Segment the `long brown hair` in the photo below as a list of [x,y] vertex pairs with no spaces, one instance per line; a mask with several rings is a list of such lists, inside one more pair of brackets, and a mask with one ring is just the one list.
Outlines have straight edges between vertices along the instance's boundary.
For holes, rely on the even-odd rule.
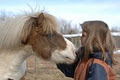
[[81,26],[82,26],[82,30],[86,32],[87,34],[86,42],[84,46],[85,46],[85,57],[87,60],[89,56],[90,55],[88,54],[93,52],[93,47],[96,47],[101,53],[102,51],[102,56],[105,62],[107,58],[107,56],[106,52],[110,52],[111,58],[112,58],[112,62],[115,63],[115,61],[113,57],[113,51],[115,47],[112,36],[111,35],[110,30],[108,26],[105,22],[101,21],[88,21],[84,22]]

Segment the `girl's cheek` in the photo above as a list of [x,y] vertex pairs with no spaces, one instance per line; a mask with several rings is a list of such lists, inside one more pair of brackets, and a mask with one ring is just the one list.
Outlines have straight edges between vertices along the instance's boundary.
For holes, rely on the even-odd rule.
[[84,45],[85,43],[85,42],[84,38],[81,38],[81,44]]

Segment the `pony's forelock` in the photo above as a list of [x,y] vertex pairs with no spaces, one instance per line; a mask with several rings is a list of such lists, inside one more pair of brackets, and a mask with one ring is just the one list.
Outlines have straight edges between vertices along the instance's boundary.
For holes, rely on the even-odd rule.
[[59,32],[60,30],[59,31],[60,26],[58,21],[55,17],[51,15],[46,13],[45,15],[44,13],[45,22],[44,20],[43,27],[44,27],[43,30],[44,32],[49,33],[53,33],[53,31],[55,31]]

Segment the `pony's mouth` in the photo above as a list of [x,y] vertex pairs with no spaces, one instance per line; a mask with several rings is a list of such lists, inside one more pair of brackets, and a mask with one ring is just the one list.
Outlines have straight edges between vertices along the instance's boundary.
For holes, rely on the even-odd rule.
[[71,63],[72,63],[76,60],[74,59],[72,59],[68,57],[66,57],[66,60],[70,62]]

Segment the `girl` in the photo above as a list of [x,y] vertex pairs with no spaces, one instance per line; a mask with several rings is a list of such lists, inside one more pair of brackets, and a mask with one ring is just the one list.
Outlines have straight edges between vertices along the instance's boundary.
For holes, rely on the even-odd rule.
[[73,80],[116,80],[116,76],[112,68],[112,64],[116,63],[115,62],[113,56],[113,49],[115,48],[111,35],[108,25],[105,22],[101,21],[87,21],[82,24],[81,23],[82,29],[82,34],[81,41],[82,47],[76,52],[77,56],[76,61],[72,64],[57,64],[58,69],[60,69],[67,77],[71,77],[75,79]]

